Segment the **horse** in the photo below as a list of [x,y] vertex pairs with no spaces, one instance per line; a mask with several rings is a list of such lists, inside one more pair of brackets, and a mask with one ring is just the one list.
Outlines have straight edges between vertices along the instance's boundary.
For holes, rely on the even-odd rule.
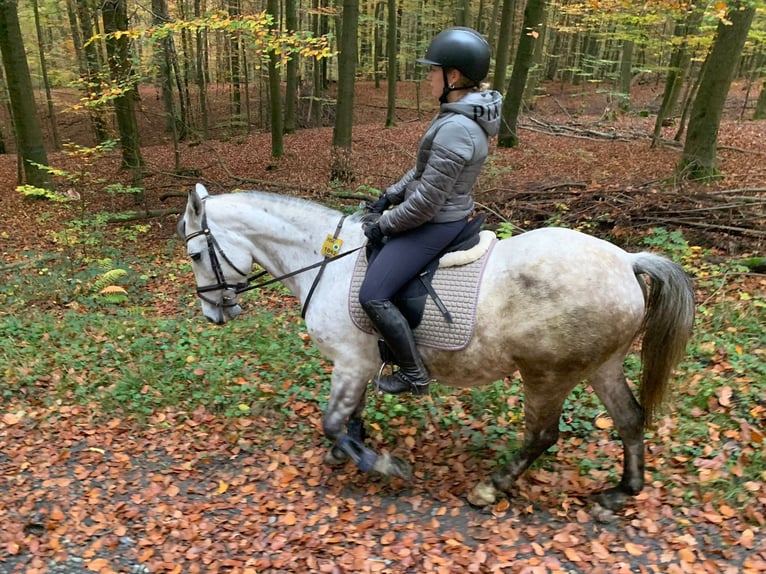
[[[508,463],[477,484],[467,497],[471,505],[487,506],[508,495],[518,478],[537,458],[559,440],[559,421],[565,399],[577,385],[587,381],[610,414],[623,446],[623,472],[619,484],[592,494],[603,507],[618,509],[644,488],[644,435],[662,403],[676,363],[682,358],[693,327],[695,304],[691,281],[680,265],[660,255],[646,252],[630,253],[606,241],[570,229],[542,228],[497,241],[488,256],[477,297],[474,332],[463,350],[420,349],[431,375],[441,384],[463,388],[489,384],[519,372],[524,387],[524,442]],[[362,471],[409,478],[412,470],[405,460],[364,447],[363,413],[368,384],[381,367],[378,337],[355,326],[349,314],[349,290],[356,257],[349,256],[365,246],[361,211],[348,217],[326,206],[292,196],[256,191],[210,195],[201,183],[189,192],[185,212],[179,220],[178,232],[186,244],[204,317],[219,326],[240,315],[239,294],[277,280],[301,301],[307,332],[319,351],[333,363],[329,401],[322,417],[322,432],[332,443],[323,459],[327,465],[345,464],[350,458]],[[641,340],[642,369],[637,399],[626,380],[623,362],[637,338]],[[254,262],[265,270],[251,276]],[[256,283],[266,272],[274,278]]]

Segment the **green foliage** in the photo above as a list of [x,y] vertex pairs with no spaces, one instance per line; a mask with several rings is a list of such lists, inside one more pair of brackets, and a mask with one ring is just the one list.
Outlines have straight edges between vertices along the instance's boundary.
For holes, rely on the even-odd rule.
[[17,186],[15,191],[21,192],[26,198],[47,200],[60,203],[70,201],[70,198],[55,191],[30,185]]
[[512,237],[516,231],[517,227],[511,223],[506,221],[502,221],[498,226],[495,232],[499,239],[504,239]]

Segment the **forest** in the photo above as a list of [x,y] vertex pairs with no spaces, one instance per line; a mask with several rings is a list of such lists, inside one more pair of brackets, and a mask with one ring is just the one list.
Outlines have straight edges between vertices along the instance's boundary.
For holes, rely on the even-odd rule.
[[[761,0],[491,0],[264,1],[0,0],[0,392],[0,572],[29,574],[374,572],[587,573],[766,573],[766,185],[766,8]],[[579,385],[564,405],[559,442],[519,479],[510,497],[476,509],[466,496],[524,441],[524,384],[518,372],[485,387],[458,389],[435,383],[430,397],[370,395],[364,414],[368,445],[407,460],[416,469],[410,481],[323,463],[330,442],[321,433],[333,366],[312,343],[298,300],[280,283],[242,295],[242,316],[221,327],[202,318],[190,257],[175,227],[196,182],[215,194],[254,189],[303,198],[351,215],[403,175],[415,160],[417,143],[437,109],[419,59],[437,32],[452,25],[473,27],[486,37],[493,53],[488,83],[504,95],[502,128],[474,190],[477,210],[500,239],[544,227],[569,227],[629,250],[658,252],[681,264],[693,281],[696,309],[694,332],[654,425],[645,431],[646,488],[620,510],[604,509],[590,495],[619,481],[623,452],[616,426],[588,383]],[[637,347],[624,363],[628,383],[636,390],[642,367]]]

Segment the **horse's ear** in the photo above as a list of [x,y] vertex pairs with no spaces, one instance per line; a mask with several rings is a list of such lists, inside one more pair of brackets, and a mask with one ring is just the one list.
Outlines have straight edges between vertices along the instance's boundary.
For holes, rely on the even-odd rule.
[[199,217],[202,212],[203,206],[203,201],[210,195],[204,185],[197,183],[193,191],[189,191],[187,208],[190,208],[194,216]]

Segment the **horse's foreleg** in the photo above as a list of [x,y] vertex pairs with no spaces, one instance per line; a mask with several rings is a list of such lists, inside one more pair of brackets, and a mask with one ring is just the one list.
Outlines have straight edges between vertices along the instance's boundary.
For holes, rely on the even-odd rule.
[[336,363],[331,384],[331,395],[323,419],[323,430],[325,435],[335,442],[324,458],[325,464],[336,465],[345,463],[349,458],[364,472],[374,471],[389,476],[396,476],[407,479],[411,477],[411,466],[405,461],[385,453],[379,454],[364,446],[365,432],[362,420],[362,416],[365,405],[366,378],[360,374],[358,369],[344,369]]
[[612,418],[623,443],[624,458],[622,479],[618,486],[599,493],[596,497],[597,502],[610,509],[620,509],[624,504],[626,496],[632,496],[638,494],[644,486],[644,412],[625,381],[622,356],[605,365],[594,375],[590,377],[591,384]]
[[[356,444],[362,445],[366,439],[367,435],[363,419],[363,412],[366,405],[366,391],[365,389],[356,407],[351,414],[346,424],[346,435]],[[338,439],[344,436],[342,433],[335,438],[335,443],[328,452],[325,457],[325,462],[332,466],[344,464],[349,459],[349,454],[338,446]],[[327,425],[324,427],[325,434],[330,438]],[[329,407],[326,412],[329,412]]]
[[525,439],[522,447],[509,464],[493,473],[491,481],[478,484],[468,497],[469,502],[477,506],[483,506],[494,503],[498,495],[509,492],[517,480],[541,454],[557,442],[559,435],[559,421],[564,402],[576,382],[563,379],[555,379],[548,377],[526,377],[524,385],[525,417]]

